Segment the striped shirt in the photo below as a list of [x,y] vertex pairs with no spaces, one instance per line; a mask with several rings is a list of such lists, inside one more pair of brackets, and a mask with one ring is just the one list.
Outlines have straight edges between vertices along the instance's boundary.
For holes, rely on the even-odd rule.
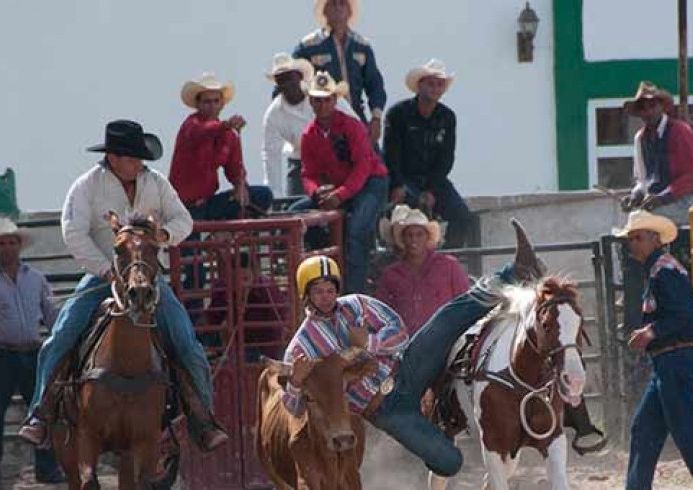
[[18,269],[16,282],[0,269],[0,343],[6,346],[23,347],[34,344],[38,346],[41,342],[39,328],[41,323],[51,327],[57,315],[57,310],[49,300],[50,288],[44,275],[32,267],[26,264],[21,264]]
[[[347,401],[352,412],[361,414],[378,391],[381,383],[389,376],[398,362],[398,356],[408,344],[409,338],[406,328],[397,313],[384,303],[365,295],[347,295],[337,299],[337,304],[333,313],[327,316],[308,310],[306,318],[287,347],[284,359],[285,363],[291,363],[300,353],[311,359],[328,357],[332,353],[344,351],[350,347],[349,334],[349,327],[367,326],[369,332],[367,349],[378,361],[379,366],[376,374],[349,383],[346,389]],[[301,390],[288,383],[283,396],[283,402],[288,411],[298,417],[305,411],[305,400]]]

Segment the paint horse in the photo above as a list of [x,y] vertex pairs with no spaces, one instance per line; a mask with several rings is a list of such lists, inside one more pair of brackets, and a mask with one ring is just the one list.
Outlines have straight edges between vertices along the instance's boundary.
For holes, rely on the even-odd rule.
[[163,361],[164,357],[155,337],[155,312],[159,299],[157,280],[159,270],[158,255],[159,245],[156,239],[158,227],[152,220],[139,217],[130,218],[128,225],[122,226],[116,215],[112,213],[110,220],[115,236],[111,286],[112,298],[107,299],[102,306],[107,312],[105,318],[96,325],[87,341],[86,355],[80,358],[74,384],[76,403],[63,402],[73,427],[57,424],[52,425],[51,432],[53,446],[68,478],[70,490],[99,489],[96,472],[99,458],[103,452],[113,451],[120,455],[119,478],[119,489],[151,488],[150,480],[155,473],[159,451],[160,429],[165,406],[168,379]]
[[[454,383],[460,405],[466,414],[473,432],[479,438],[486,471],[485,489],[506,490],[518,463],[520,449],[534,446],[547,460],[547,475],[553,490],[569,489],[567,477],[567,445],[562,422],[564,402],[577,407],[580,402],[586,378],[579,346],[582,333],[582,314],[574,284],[554,277],[547,277],[532,286],[512,286],[496,291],[503,299],[500,307],[494,310],[474,328],[489,334],[479,336],[478,355],[473,359],[466,379],[457,378]],[[431,489],[445,489],[445,479],[431,474]],[[463,342],[462,337],[453,350],[450,361],[454,360]]]

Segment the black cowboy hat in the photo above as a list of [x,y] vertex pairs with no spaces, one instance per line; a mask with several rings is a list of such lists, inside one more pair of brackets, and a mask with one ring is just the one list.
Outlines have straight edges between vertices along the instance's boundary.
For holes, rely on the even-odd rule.
[[151,161],[157,160],[162,156],[163,150],[162,145],[159,139],[156,135],[148,133],[144,133],[141,125],[136,122],[127,120],[117,120],[108,123],[105,132],[105,143],[89,147],[87,151],[106,153],[112,153],[117,155],[133,157]]

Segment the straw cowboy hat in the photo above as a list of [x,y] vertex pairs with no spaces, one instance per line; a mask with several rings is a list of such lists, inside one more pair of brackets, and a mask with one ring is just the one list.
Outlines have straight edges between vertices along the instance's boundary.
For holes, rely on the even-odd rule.
[[142,127],[138,122],[127,120],[117,120],[107,123],[105,131],[105,142],[101,144],[95,145],[87,148],[87,151],[103,153],[111,153],[122,156],[127,156],[152,161],[158,160],[163,155],[163,148],[159,139],[156,135],[144,132]]
[[418,209],[411,209],[407,204],[402,205],[397,205],[392,212],[390,219],[382,218],[379,223],[379,232],[381,237],[387,244],[394,245],[401,249],[404,248],[402,234],[405,228],[415,225],[424,227],[428,233],[428,240],[426,244],[427,248],[432,249],[436,248],[441,238],[441,232],[439,224],[435,221],[429,220],[425,213]]
[[[317,22],[321,27],[326,28],[328,27],[327,20],[324,14],[325,6],[328,0],[316,0],[314,8],[314,15]],[[351,15],[348,22],[349,27],[353,28],[356,23],[358,19],[359,13],[359,0],[348,0],[351,8]]]
[[197,109],[197,96],[202,92],[212,90],[219,90],[222,95],[224,105],[231,101],[235,92],[235,88],[231,82],[223,83],[217,79],[214,73],[204,72],[199,79],[188,81],[183,85],[181,92],[181,99],[186,106]]
[[678,230],[676,224],[671,220],[663,216],[653,214],[645,210],[636,210],[631,212],[628,216],[627,222],[624,228],[613,230],[615,236],[620,238],[627,237],[629,232],[637,230],[646,230],[655,232],[659,234],[662,244],[670,243],[676,239]]
[[311,63],[304,59],[300,58],[293,58],[287,53],[281,53],[274,54],[272,67],[266,75],[270,81],[275,82],[275,78],[277,75],[293,71],[297,71],[301,73],[304,81],[308,81],[314,76],[314,69]]
[[0,217],[0,237],[5,236],[15,236],[19,238],[21,242],[21,247],[24,248],[32,243],[32,238],[25,229],[17,227],[17,226],[10,218],[4,217]]
[[624,104],[624,108],[627,113],[631,115],[637,116],[640,110],[638,103],[643,100],[659,100],[663,105],[666,113],[668,113],[674,109],[674,102],[672,96],[666,90],[660,89],[650,81],[641,81],[636,94],[633,99],[625,102]]
[[432,59],[422,66],[411,69],[407,74],[405,78],[405,84],[413,93],[418,93],[419,89],[418,85],[420,80],[423,78],[431,76],[444,79],[446,80],[446,84],[445,91],[447,91],[454,80],[455,75],[452,73],[448,73],[445,64],[436,58]]
[[336,83],[335,81],[329,73],[325,71],[318,71],[312,79],[310,80],[308,90],[308,95],[314,97],[328,97],[334,95],[341,97],[345,96],[349,91],[349,87],[347,83],[343,81]]

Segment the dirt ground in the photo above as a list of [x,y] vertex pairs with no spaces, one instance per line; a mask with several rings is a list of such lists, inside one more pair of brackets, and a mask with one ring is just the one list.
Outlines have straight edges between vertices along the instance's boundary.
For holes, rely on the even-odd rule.
[[[427,473],[422,463],[387,436],[369,429],[366,460],[362,469],[363,489],[368,490],[426,490]],[[576,490],[609,490],[623,488],[628,455],[624,450],[611,447],[600,453],[581,457],[571,452],[569,458],[569,475],[572,488]],[[34,483],[30,452],[19,441],[6,444],[6,454],[2,466],[2,483],[0,490],[67,490],[67,485],[43,485]],[[658,490],[680,490],[693,488],[693,481],[675,447],[669,442],[666,447],[657,470],[654,488]],[[459,441],[465,457],[465,464],[461,472],[448,487],[449,490],[462,490],[481,489],[483,471],[478,445],[469,438]],[[521,465],[510,487],[514,490],[544,490],[549,488],[546,478],[542,459],[535,451],[527,450],[522,455]],[[103,490],[116,490],[117,480],[111,467],[103,465],[100,472],[100,481]]]

